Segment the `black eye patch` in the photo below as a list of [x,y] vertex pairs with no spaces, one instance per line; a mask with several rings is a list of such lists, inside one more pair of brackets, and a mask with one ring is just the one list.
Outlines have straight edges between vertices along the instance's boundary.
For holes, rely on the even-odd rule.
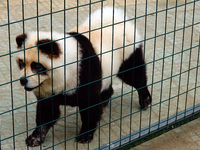
[[42,72],[44,72],[40,74],[45,74],[47,73],[42,71],[48,70],[42,65],[42,64],[34,62],[31,63],[31,68],[34,73]]
[[23,60],[19,59],[18,62],[18,64],[21,71],[25,66],[25,62]]

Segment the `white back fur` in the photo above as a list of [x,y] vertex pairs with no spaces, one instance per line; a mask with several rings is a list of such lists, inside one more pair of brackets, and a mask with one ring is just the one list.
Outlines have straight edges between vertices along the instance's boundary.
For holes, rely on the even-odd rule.
[[[102,82],[102,91],[105,89],[109,88],[109,87],[111,83],[111,78],[107,78],[108,77],[118,73],[120,67],[123,62],[123,60],[125,60],[134,52],[134,48],[136,49],[140,45],[139,41],[141,41],[141,38],[137,30],[135,31],[135,27],[133,23],[133,21],[126,21],[124,25],[123,21],[128,19],[127,14],[125,19],[124,15],[124,11],[118,8],[114,8],[114,23],[113,20],[113,7],[106,7],[102,9],[104,10],[99,9],[92,13],[80,27],[78,31],[81,32],[89,31],[89,25],[91,25],[90,29],[92,30],[94,29],[101,28],[101,20],[103,21],[102,26],[102,27],[106,26],[110,26],[99,30],[90,32],[90,36],[89,34],[84,34],[90,39],[97,54],[106,53],[101,55],[100,54],[99,58],[101,61],[103,73],[102,71],[102,78],[106,78]],[[123,47],[130,44],[131,44],[133,45],[127,47]],[[115,24],[117,25],[112,26],[110,25]],[[135,47],[133,44],[136,42]],[[102,33],[102,39],[101,36],[101,31]],[[133,36],[136,35],[136,37]],[[88,22],[91,21],[90,23]],[[123,57],[124,54],[124,59]]]

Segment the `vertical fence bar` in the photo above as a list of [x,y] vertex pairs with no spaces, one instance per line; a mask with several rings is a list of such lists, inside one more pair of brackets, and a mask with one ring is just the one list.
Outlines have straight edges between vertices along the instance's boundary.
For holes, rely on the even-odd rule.
[[12,122],[13,130],[12,128],[13,132],[13,147],[15,150],[15,119],[14,112],[13,108],[14,110],[14,106],[13,91],[13,85],[12,80],[13,82],[12,73],[12,65],[11,50],[11,39],[10,32],[11,34],[10,29],[10,13],[9,8],[10,10],[9,4],[9,0],[7,0],[7,9],[8,19],[7,17],[8,23],[8,34],[9,50],[9,56],[10,70],[9,69],[10,73],[10,83],[11,95],[12,115]]
[[[198,66],[199,66],[200,54],[200,34],[199,37],[199,41],[198,39],[199,45],[197,49],[198,49],[197,60],[197,65],[196,73],[195,84],[194,97],[193,106],[195,106],[196,100],[196,93],[197,95],[196,89],[197,91],[198,76],[199,67]],[[197,1],[194,1],[193,11],[193,15],[195,15],[195,10],[196,6],[195,8],[196,4],[195,2]],[[193,108],[193,114],[195,109],[196,108]],[[194,25],[194,22],[191,24]]]
[[[39,41],[39,1],[37,0],[36,2],[36,6],[37,12],[36,10],[37,16],[36,14],[37,22],[37,32],[36,30],[37,34],[37,44]],[[40,133],[40,140],[42,139],[41,132],[42,134],[41,127],[39,127]],[[38,55],[38,64],[39,62],[39,47],[37,47]],[[38,102],[39,108],[38,106],[39,109],[38,110],[41,115],[41,106],[40,106]],[[39,74],[37,74],[38,76],[38,81],[40,84],[40,78]],[[40,98],[41,98],[40,91],[40,85],[39,87],[39,95],[38,93],[39,97]],[[41,116],[40,114],[39,116],[39,121],[41,125]],[[42,146],[40,143],[40,149],[42,150]],[[37,124],[36,127],[37,129]]]
[[[27,91],[26,90],[24,91],[25,95],[25,100],[26,114],[26,132],[27,130],[26,134],[27,139],[28,137],[28,110],[27,103],[28,105],[27,98]],[[24,0],[22,0],[22,17],[23,31],[23,37],[25,34],[25,29],[24,14],[25,14],[24,7]],[[26,57],[26,52],[24,49],[24,62],[26,67],[26,61],[25,55]],[[24,48],[25,49],[26,42],[24,38],[24,44],[23,42]],[[26,78],[26,68],[25,66],[24,68],[25,76]],[[29,149],[28,145],[27,144],[27,149]]]
[[[77,45],[76,44],[77,48],[77,63],[76,61],[77,65],[77,86],[76,84],[77,87],[79,86],[78,81],[79,83],[78,71],[79,73],[78,69],[79,71],[79,66],[78,65],[79,61],[78,57],[79,59],[79,47],[78,49],[79,44],[78,37],[77,39],[77,43],[76,41]],[[78,35],[79,33],[79,25],[78,27],[79,23],[79,19],[78,21],[79,17],[79,0],[77,0],[77,10],[76,8],[77,14],[76,12],[77,18],[76,17],[77,22],[76,26],[77,30]],[[76,107],[76,134],[77,136],[79,132],[78,129],[78,111],[79,111],[78,107]],[[79,104],[78,99],[79,99],[78,94],[79,93],[78,89],[75,90],[77,90],[76,101],[77,106],[78,106],[78,102]],[[78,142],[76,142],[76,149],[78,150]]]
[[[2,147],[1,141],[3,141],[1,140],[1,131],[0,131],[0,149]],[[0,120],[0,127],[1,127],[1,120]],[[1,118],[0,118],[1,119]]]
[[[64,95],[64,106],[66,105],[66,95],[65,91],[66,93],[66,39],[67,41],[66,36],[66,0],[64,0],[64,29],[63,33],[64,32],[63,34],[64,38],[63,36],[64,40],[63,38],[64,42],[64,63],[63,61],[64,65],[64,90],[65,92],[63,93]],[[65,143],[64,144],[65,150],[67,149],[67,141],[66,143],[67,137],[67,132],[66,117],[66,107],[64,107],[64,133],[65,133],[64,136]]]
[[[178,113],[179,102],[180,96],[181,83],[182,71],[183,57],[183,55],[184,51],[183,53],[184,47],[185,35],[185,31],[186,17],[186,7],[187,5],[186,4],[187,0],[185,0],[184,15],[183,30],[182,46],[181,50],[182,49],[181,57],[180,70],[179,84],[178,87],[178,94],[177,103],[176,116]],[[176,119],[177,121],[177,116]]]
[[[145,21],[144,25],[145,23],[144,32],[144,45],[143,56],[145,60],[146,45],[146,41],[147,37],[146,39],[147,29],[147,19],[148,9],[147,4],[148,6],[148,1],[146,0],[145,3],[145,16],[144,17]],[[139,136],[141,136],[142,122],[142,110],[140,110],[139,114],[140,112],[140,119],[139,132],[140,130]],[[140,87],[143,88],[145,87]]]
[[[137,23],[136,25],[137,21],[136,23],[137,11],[137,0],[135,0],[135,12],[134,10],[135,14],[133,18],[134,18],[134,23],[133,21],[134,25],[134,34],[133,32],[134,36],[134,40],[133,51],[135,51],[136,47],[135,48],[136,38],[136,31],[137,27],[136,29]],[[133,113],[132,106],[133,108],[133,90],[134,92],[133,87],[132,85],[131,89],[132,93],[131,91],[131,98],[130,113],[132,114]],[[130,134],[129,141],[131,141],[131,136],[132,130],[131,132],[132,124],[132,115],[131,116],[130,114]],[[131,78],[133,84],[134,80],[134,73],[132,73],[132,80]],[[133,61],[132,63],[134,63],[134,58]]]
[[[101,22],[100,29],[101,27],[100,31],[101,29],[100,36],[100,67],[102,68],[102,41],[103,31],[102,26],[103,28],[103,16],[104,18],[103,13],[103,2],[105,1],[101,1]],[[101,127],[100,129],[101,123],[101,121],[99,121],[99,126],[98,130],[99,134],[98,132],[99,136],[98,144],[99,142],[98,147],[102,146],[101,145],[101,139],[100,141],[101,137],[101,129],[100,131]],[[103,102],[101,100],[101,94],[100,94],[99,98],[99,102]],[[103,81],[100,82],[100,87],[102,87],[102,83]],[[100,109],[102,108],[99,107],[99,113],[101,110]],[[101,68],[101,72],[100,72],[102,75],[102,70]],[[101,105],[105,105],[103,104],[105,103],[101,104]],[[101,88],[100,91],[101,92]]]
[[170,88],[169,95],[168,108],[167,121],[167,125],[169,121],[170,107],[171,98],[172,84],[173,73],[174,61],[174,53],[175,49],[176,37],[176,32],[177,18],[177,10],[178,0],[176,0],[175,8],[175,12],[174,16],[175,14],[174,23],[174,31],[173,40],[172,55],[172,59],[171,72],[170,85],[169,90]]
[[[53,8],[52,0],[50,0],[50,26],[51,38],[50,36],[51,40],[51,70],[52,84],[51,82],[52,90],[52,95],[54,94],[53,87],[54,83],[53,78],[53,73],[54,69],[53,64],[53,42],[52,44],[53,38],[53,16],[52,11],[53,13],[52,6]],[[52,109],[52,113],[51,111],[52,115],[52,120],[54,120],[54,105],[53,100],[54,102],[54,97],[50,98],[52,99],[52,107],[51,105]],[[52,149],[54,150],[54,126],[52,126],[52,145],[53,145]]]
[[[154,46],[153,57],[153,61],[152,76],[152,83],[154,83],[154,79],[155,69],[155,58],[156,54],[157,42],[157,31],[158,17],[158,0],[156,0],[156,12],[155,21],[155,25],[154,40]],[[149,121],[149,131],[148,132],[150,133],[151,120],[151,116],[152,106],[149,108],[150,110],[149,118],[150,116]],[[153,99],[153,96],[154,84],[151,84],[151,95]]]
[[[123,25],[124,23],[123,29],[124,27],[123,32],[123,36],[124,34],[123,39],[123,55],[122,58],[124,62],[124,57],[125,53],[124,55],[125,47],[125,42],[126,38],[125,40],[126,30],[126,0],[124,0],[124,12]],[[121,101],[120,116],[120,145],[121,145],[122,131],[121,133],[122,129],[122,122],[123,110],[123,106],[122,108],[123,104],[123,88],[124,88],[123,84],[124,84],[123,80],[120,82],[122,82],[121,91]],[[122,80],[124,78],[124,74],[122,74]],[[123,69],[124,71],[124,67],[123,65]]]
[[[112,44],[111,51],[112,49],[111,62],[111,69],[110,67],[111,71],[111,86],[113,82],[113,80],[112,82],[113,68],[113,56],[114,42],[114,18],[115,8],[114,10],[115,6],[115,0],[113,0],[112,9],[113,7],[112,18]],[[112,101],[110,101],[109,110],[109,145],[111,144],[111,111]],[[110,145],[109,148],[109,150],[110,150]]]
[[[198,73],[199,69],[198,65],[199,67],[200,55],[200,35],[199,38],[199,42],[198,51],[197,60],[197,64],[196,75],[195,84],[194,97],[193,106],[195,106],[197,91],[196,93],[197,88],[198,78],[198,74],[199,72]],[[195,111],[195,107],[193,107],[193,114]]]
[[163,88],[163,84],[164,74],[165,60],[165,56],[166,46],[166,42],[167,38],[166,40],[167,33],[166,35],[167,31],[167,24],[168,18],[167,20],[168,14],[168,0],[166,0],[166,9],[165,20],[165,24],[164,39],[164,46],[163,53],[162,68],[161,82],[161,86],[160,89],[161,87],[160,98],[159,113],[159,118],[158,123],[159,121],[159,125],[160,127],[161,113],[161,104],[162,100]]
[[185,111],[184,115],[186,115],[187,104],[188,96],[189,85],[190,77],[190,73],[191,59],[192,53],[193,39],[194,25],[194,20],[195,12],[194,14],[195,10],[195,0],[193,4],[193,9],[192,22],[191,37],[190,50],[189,59],[188,72],[187,83],[187,87],[186,92],[187,90],[186,95],[185,107]]
[[[91,27],[92,22],[91,19],[92,21],[91,17],[92,19],[91,13],[92,9],[91,11],[91,0],[89,2],[89,42],[91,42]],[[89,82],[91,79],[90,73],[91,69],[90,71],[91,68],[90,66],[91,64],[91,58],[90,53],[91,55],[90,49],[91,51],[91,44],[89,47],[89,61],[88,59],[89,63],[89,67],[88,65],[89,69]],[[89,108],[91,103],[90,100],[91,100],[90,97],[90,91],[91,87],[89,84],[88,88],[89,86],[88,91],[88,106]],[[88,121],[90,120],[90,117],[89,113],[91,113],[91,111],[88,111]],[[90,127],[89,124],[90,126],[89,122],[88,123],[88,132],[90,129]],[[88,141],[88,150],[89,150],[89,146],[90,146]]]

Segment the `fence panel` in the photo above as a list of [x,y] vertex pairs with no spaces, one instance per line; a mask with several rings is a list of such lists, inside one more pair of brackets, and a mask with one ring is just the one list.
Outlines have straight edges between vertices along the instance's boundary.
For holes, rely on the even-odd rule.
[[[89,0],[76,1],[70,0],[1,0],[0,5],[0,33],[1,37],[0,66],[0,143],[1,149],[30,149],[29,146],[36,146],[38,142],[26,145],[25,140],[35,129],[42,133],[41,124],[49,125],[57,121],[55,125],[50,129],[43,143],[35,149],[114,149],[121,148],[128,149],[199,117],[200,113],[200,39],[200,0],[178,0],[174,1],[166,0]],[[135,65],[135,60],[140,60],[135,52],[132,67],[123,66],[116,68],[118,53],[121,53],[120,57],[125,61],[130,57],[128,50],[134,51],[142,42],[145,64]],[[141,91],[148,87],[153,103],[146,108],[141,109],[137,90]],[[91,131],[96,130],[92,141],[87,143],[88,138],[79,135],[82,123],[81,118],[89,116],[90,123],[85,119],[86,127]],[[134,70],[147,67],[147,85],[141,86],[143,81],[138,80],[139,88],[135,90],[135,79],[144,79],[145,74],[141,73],[137,78],[137,73],[133,73],[128,81],[126,74]],[[34,95],[31,88],[26,90],[19,84],[27,84],[29,80],[33,80],[33,85],[38,84],[38,93]],[[105,93],[96,97],[94,90],[105,87],[111,81],[112,88],[108,86]],[[37,128],[36,121],[36,106],[38,102],[38,112],[49,115],[38,117],[38,122],[42,122]],[[95,130],[91,127],[99,116],[93,112],[100,113],[104,110]],[[59,102],[60,105],[60,118],[55,116]],[[89,15],[99,9],[99,15],[93,17]],[[46,111],[42,104],[47,102],[50,107]],[[69,103],[74,106],[78,105],[82,107],[62,106]],[[81,73],[86,73],[85,78],[79,77]],[[79,48],[81,44],[82,48],[87,50],[83,53]],[[111,16],[109,24],[105,22],[108,17]],[[97,70],[99,66],[95,61],[100,62],[101,69]],[[16,41],[16,36],[25,34]],[[41,84],[48,79],[50,84]],[[114,92],[112,97],[106,96],[112,93],[113,86]],[[21,60],[17,59],[19,54],[22,54]],[[134,84],[133,88],[125,83]],[[106,11],[105,6],[113,11]],[[58,51],[61,49],[69,49],[66,51]],[[82,67],[84,61],[87,67]],[[40,134],[38,141],[43,138]],[[94,104],[91,98],[96,99]],[[59,78],[52,79],[54,75]],[[47,49],[44,45],[50,45]],[[136,38],[138,33],[141,37]],[[70,96],[77,92],[74,97]],[[32,62],[36,63],[34,68]],[[124,79],[120,80],[116,76]],[[84,78],[89,79],[85,82]],[[108,102],[107,106],[102,107]],[[88,113],[81,116],[84,112]],[[45,119],[49,120],[44,123]]]

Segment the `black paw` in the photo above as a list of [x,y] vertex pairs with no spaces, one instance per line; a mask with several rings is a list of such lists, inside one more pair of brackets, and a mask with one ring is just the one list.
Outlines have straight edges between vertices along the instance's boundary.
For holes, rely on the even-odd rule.
[[151,96],[148,96],[145,98],[140,99],[139,103],[140,102],[141,109],[147,109],[147,106],[148,108],[151,104],[152,100]]
[[42,142],[43,144],[44,138],[41,137],[40,139],[40,136],[35,136],[31,135],[25,140],[27,145],[31,147],[39,146]]
[[88,143],[92,141],[93,137],[93,133],[87,133],[89,134],[79,135],[80,136],[76,137],[76,141],[80,143],[84,143],[82,144],[87,143]]

